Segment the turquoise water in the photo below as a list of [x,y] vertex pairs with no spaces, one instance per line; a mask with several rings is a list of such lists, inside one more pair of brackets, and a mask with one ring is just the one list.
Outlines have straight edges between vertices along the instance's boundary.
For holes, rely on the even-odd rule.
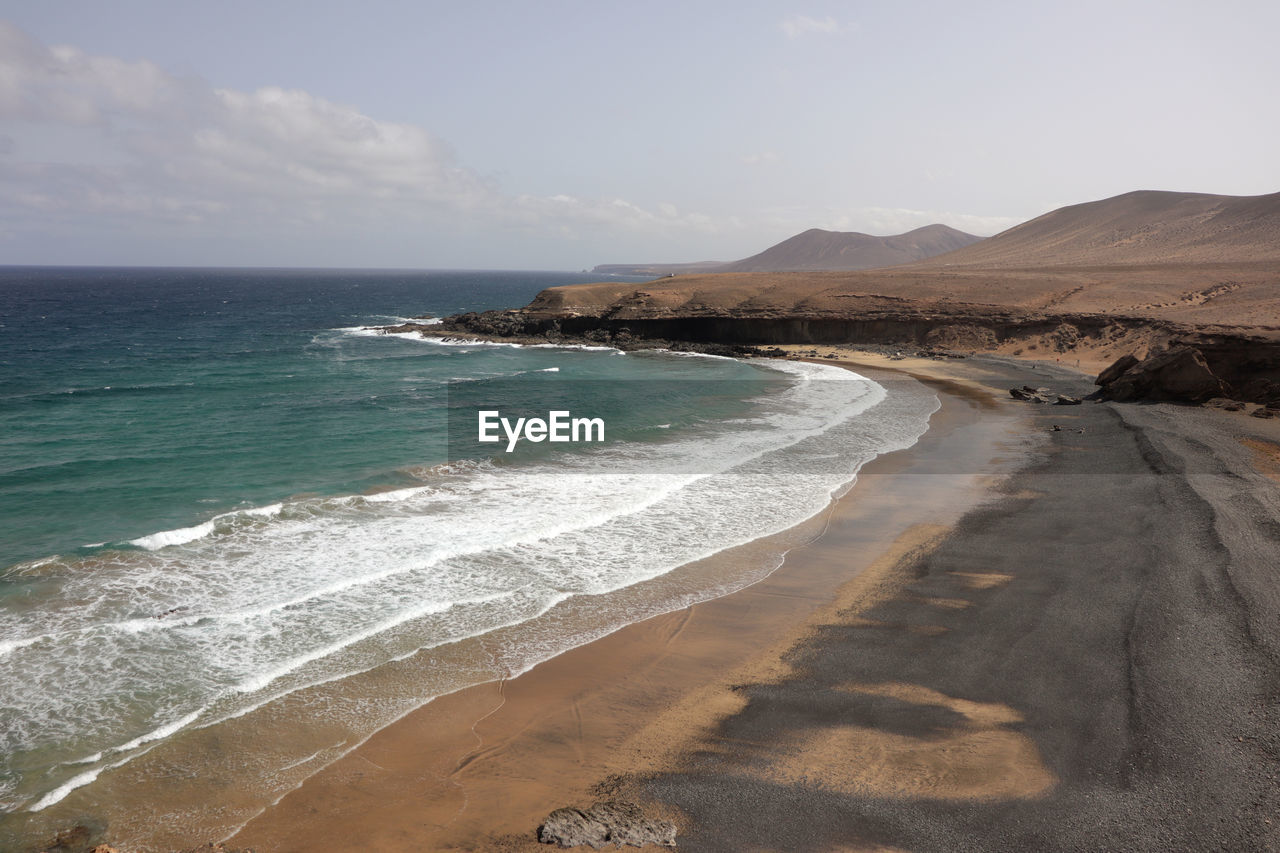
[[[0,269],[0,566],[0,815],[0,841],[63,809],[110,811],[112,781],[157,748],[306,695],[310,714],[340,728],[350,743],[415,706],[480,676],[447,661],[471,639],[502,635],[500,649],[487,651],[486,676],[509,675],[630,621],[741,587],[777,566],[767,560],[699,584],[653,585],[686,565],[813,517],[874,455],[915,442],[938,402],[928,391],[892,392],[837,367],[580,348],[486,345],[380,334],[367,327],[408,317],[524,304],[541,288],[588,278],[559,273],[176,270],[42,270]],[[598,444],[526,444],[510,455],[497,446],[459,454],[456,439],[470,434],[478,407],[534,412],[556,408],[603,419],[608,440]],[[364,698],[358,714],[316,696],[315,690],[429,651],[440,659],[411,691]],[[307,751],[236,785],[269,801]],[[213,772],[187,750],[190,776]]]
[[436,410],[442,379],[511,371],[516,363],[551,366],[552,355],[495,349],[472,353],[354,337],[340,329],[415,315],[524,305],[541,288],[590,277],[563,273],[408,273],[316,271],[17,269],[0,269],[0,566],[181,527],[237,507],[269,504],[300,492],[332,494],[407,483],[399,468],[444,456]]

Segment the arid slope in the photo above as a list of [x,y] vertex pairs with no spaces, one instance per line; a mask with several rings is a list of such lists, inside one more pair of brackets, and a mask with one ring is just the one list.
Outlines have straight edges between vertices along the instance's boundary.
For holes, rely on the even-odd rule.
[[814,228],[788,239],[754,256],[718,267],[714,272],[754,272],[870,269],[923,260],[974,244],[982,239],[941,224],[933,224],[899,235],[881,237],[855,232],[835,232]]
[[1145,264],[1214,264],[1280,260],[1280,193],[1246,197],[1188,193],[1136,191],[1108,199],[1060,208],[975,244],[929,260],[927,266],[999,267],[1094,266]]

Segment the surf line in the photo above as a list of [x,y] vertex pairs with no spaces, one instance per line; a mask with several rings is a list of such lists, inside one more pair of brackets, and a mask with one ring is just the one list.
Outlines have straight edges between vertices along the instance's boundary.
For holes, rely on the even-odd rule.
[[546,440],[552,442],[604,442],[605,425],[602,418],[574,418],[568,410],[550,410],[546,419],[535,417],[530,418],[520,417],[514,423],[508,418],[502,417],[499,410],[478,410],[478,441],[484,443],[495,443],[503,440],[498,431],[499,425],[508,442],[504,452],[511,453],[521,439],[536,443]]

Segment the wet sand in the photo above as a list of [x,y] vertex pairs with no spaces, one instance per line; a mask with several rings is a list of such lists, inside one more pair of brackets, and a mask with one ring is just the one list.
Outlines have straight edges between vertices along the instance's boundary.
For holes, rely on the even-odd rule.
[[677,822],[682,850],[1265,850],[1280,847],[1277,831],[1280,673],[1280,490],[1259,467],[1280,443],[1280,423],[1169,406],[1038,407],[1009,400],[1009,385],[1050,385],[1068,393],[1088,393],[1088,380],[1052,366],[987,359],[958,362],[895,362],[844,352],[863,367],[905,369],[935,383],[945,404],[917,446],[869,463],[853,490],[808,527],[813,540],[790,551],[782,569],[741,592],[630,626],[551,660],[510,682],[480,686],[431,702],[304,783],[230,840],[261,851],[538,849],[533,832],[549,810],[617,795]]

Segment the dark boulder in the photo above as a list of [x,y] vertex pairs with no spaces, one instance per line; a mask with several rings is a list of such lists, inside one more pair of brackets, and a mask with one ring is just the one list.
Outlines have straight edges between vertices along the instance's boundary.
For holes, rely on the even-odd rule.
[[1139,363],[1139,359],[1134,354],[1127,354],[1118,359],[1100,373],[1095,381],[1096,385],[1104,386],[1114,381],[1131,368]]
[[1212,371],[1199,351],[1190,347],[1178,346],[1134,363],[1117,376],[1107,381],[1103,382],[1124,359],[1122,359],[1100,374],[1097,381],[1102,384],[1104,395],[1113,400],[1120,401],[1145,400],[1202,403],[1213,398],[1229,396],[1226,386]]
[[1269,405],[1280,405],[1280,383],[1261,377],[1257,377],[1246,382],[1238,388],[1238,395],[1240,399],[1252,401]]
[[1015,399],[1038,403],[1052,403],[1056,401],[1057,395],[1047,388],[1034,388],[1030,386],[1023,386],[1020,388],[1010,388],[1010,395]]
[[1010,394],[1014,399],[1043,404],[1066,405],[1078,405],[1082,402],[1079,398],[1057,393],[1048,388],[1034,388],[1030,386],[1023,386],[1019,388],[1010,388]]

